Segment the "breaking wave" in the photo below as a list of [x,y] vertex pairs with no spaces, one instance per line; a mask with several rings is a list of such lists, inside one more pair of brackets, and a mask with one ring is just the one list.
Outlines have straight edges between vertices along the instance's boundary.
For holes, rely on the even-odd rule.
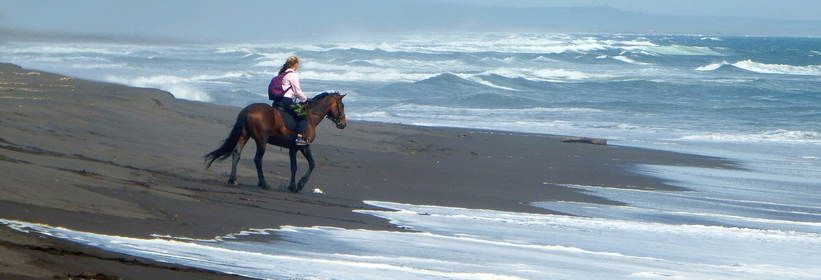
[[796,66],[783,64],[768,64],[756,62],[749,59],[732,64],[734,66],[746,70],[759,73],[768,74],[802,75],[821,76],[821,65]]
[[756,62],[749,59],[733,63],[725,61],[710,64],[696,68],[697,71],[712,71],[728,65],[741,69],[756,73],[767,74],[797,75],[812,76],[821,76],[821,65],[814,65],[798,66],[783,64],[769,64]]

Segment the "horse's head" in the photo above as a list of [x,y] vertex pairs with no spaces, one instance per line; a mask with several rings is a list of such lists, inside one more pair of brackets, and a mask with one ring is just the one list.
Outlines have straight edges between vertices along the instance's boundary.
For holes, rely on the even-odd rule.
[[338,93],[332,94],[333,100],[332,105],[329,106],[334,109],[329,110],[326,116],[329,120],[333,121],[338,129],[344,129],[346,126],[346,117],[344,111],[344,105],[341,100],[347,95],[341,95]]
[[341,100],[347,95],[342,95],[337,92],[332,93],[323,93],[313,98],[310,103],[314,103],[317,109],[323,112],[324,116],[335,123],[336,127],[343,130],[346,126],[346,119],[344,109],[344,105]]

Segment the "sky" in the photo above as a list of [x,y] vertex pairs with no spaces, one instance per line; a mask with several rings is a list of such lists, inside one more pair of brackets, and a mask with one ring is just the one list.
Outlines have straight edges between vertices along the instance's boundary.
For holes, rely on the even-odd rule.
[[478,0],[437,0],[437,2],[444,2],[468,4],[473,3],[496,6],[540,7],[605,6],[627,11],[655,14],[664,14],[702,16],[714,16],[771,19],[816,20],[821,20],[821,1],[815,0],[675,0]]
[[[817,0],[533,0],[313,0],[287,1],[247,0],[222,1],[218,0],[64,0],[60,1],[38,0],[0,0],[0,36],[9,37],[9,30],[41,34],[58,34],[128,38],[173,38],[179,40],[257,41],[261,42],[348,37],[362,34],[379,35],[444,31],[563,32],[568,33],[687,33],[708,34],[821,36],[821,1]],[[694,17],[711,17],[704,20]]]

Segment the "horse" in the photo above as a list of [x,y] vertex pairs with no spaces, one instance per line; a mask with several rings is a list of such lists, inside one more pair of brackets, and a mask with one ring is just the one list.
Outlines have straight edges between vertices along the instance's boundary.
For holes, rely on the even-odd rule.
[[[262,159],[266,149],[266,143],[289,149],[291,174],[288,191],[298,193],[304,188],[315,166],[311,151],[310,145],[299,146],[295,144],[297,133],[288,129],[283,121],[282,111],[278,110],[266,103],[257,103],[246,106],[238,115],[237,119],[230,133],[219,148],[205,155],[206,169],[208,169],[215,160],[221,161],[232,155],[232,169],[227,183],[236,185],[236,171],[241,152],[249,139],[253,139],[256,144],[256,153],[254,159],[259,181],[258,186],[266,190],[271,188],[265,181],[262,169]],[[308,124],[303,138],[310,144],[316,137],[315,128],[325,117],[333,121],[338,129],[343,129],[347,126],[342,99],[347,95],[341,95],[337,92],[324,92],[306,101],[305,110]],[[308,170],[299,182],[295,184],[297,165],[296,157],[297,151],[301,152],[308,162],[309,166]]]

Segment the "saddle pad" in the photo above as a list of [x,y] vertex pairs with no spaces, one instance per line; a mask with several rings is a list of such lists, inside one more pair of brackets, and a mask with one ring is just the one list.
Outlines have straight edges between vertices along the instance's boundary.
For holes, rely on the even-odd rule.
[[297,129],[297,124],[293,116],[291,115],[290,110],[286,110],[278,106],[273,107],[279,111],[283,121],[283,125],[289,130],[292,131],[296,131]]

